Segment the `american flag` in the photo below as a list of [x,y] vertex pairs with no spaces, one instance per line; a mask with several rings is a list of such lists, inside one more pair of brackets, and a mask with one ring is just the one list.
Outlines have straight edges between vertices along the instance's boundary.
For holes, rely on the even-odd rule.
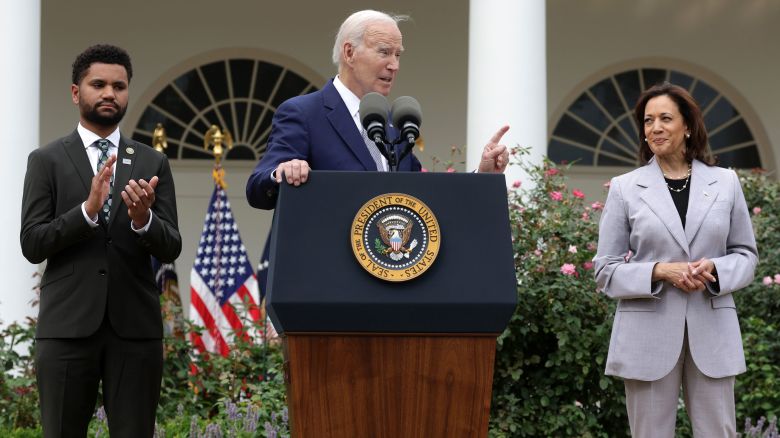
[[263,322],[264,316],[259,305],[260,301],[257,280],[240,237],[226,193],[220,185],[216,184],[209,204],[201,237],[191,275],[191,292],[190,319],[196,325],[204,327],[202,335],[192,333],[192,341],[199,351],[218,352],[224,356],[228,354],[232,338],[237,335],[247,337],[257,335],[251,326]]

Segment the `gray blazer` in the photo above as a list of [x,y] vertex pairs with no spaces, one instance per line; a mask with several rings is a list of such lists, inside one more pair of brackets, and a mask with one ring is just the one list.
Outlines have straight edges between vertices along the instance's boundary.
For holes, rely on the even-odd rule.
[[[748,285],[753,279],[758,257],[750,216],[737,175],[731,170],[708,166],[698,161],[693,161],[689,202],[684,230],[659,165],[653,159],[647,165],[612,179],[608,196],[600,222],[598,249],[594,260],[596,281],[599,289],[608,296],[619,300],[612,330],[605,374],[646,381],[658,380],[670,372],[681,353],[687,323],[690,350],[697,367],[707,376],[716,378],[743,373],[746,368],[735,304],[731,293]],[[663,281],[651,282],[651,273],[656,262],[696,261],[703,257],[709,258],[716,266],[720,291],[709,288],[702,292],[686,293]]]

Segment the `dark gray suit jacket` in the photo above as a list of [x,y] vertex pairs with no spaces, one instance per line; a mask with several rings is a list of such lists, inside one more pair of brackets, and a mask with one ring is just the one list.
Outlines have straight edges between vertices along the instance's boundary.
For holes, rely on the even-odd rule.
[[[167,157],[149,147],[122,136],[118,148],[113,195],[113,203],[109,221],[105,223],[101,215],[99,227],[90,227],[83,216],[81,205],[87,199],[94,174],[78,132],[74,132],[30,153],[24,184],[20,240],[23,254],[32,263],[48,262],[42,279],[37,338],[79,338],[89,336],[99,328],[106,312],[111,325],[119,336],[127,338],[162,338],[162,328],[158,289],[154,282],[150,259],[151,254],[164,262],[170,262],[177,258],[181,250],[181,239],[178,229],[174,185]],[[153,219],[147,232],[141,236],[131,230],[130,221],[121,193],[130,178],[149,181],[155,174],[159,178],[153,208]]]

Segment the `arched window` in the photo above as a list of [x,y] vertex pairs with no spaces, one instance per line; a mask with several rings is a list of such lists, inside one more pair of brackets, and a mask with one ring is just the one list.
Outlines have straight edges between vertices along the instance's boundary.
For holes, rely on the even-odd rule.
[[551,136],[548,151],[549,157],[556,162],[575,162],[580,166],[613,166],[634,167],[638,165],[638,146],[639,132],[633,118],[633,109],[641,93],[646,89],[660,82],[667,81],[687,89],[701,106],[712,152],[718,158],[718,165],[725,167],[746,168],[761,167],[762,162],[757,143],[743,116],[724,94],[703,80],[677,70],[654,68],[638,68],[624,71],[608,76],[583,91],[568,107],[557,122]]
[[203,63],[182,73],[162,86],[143,111],[134,127],[133,139],[152,145],[152,134],[158,122],[166,129],[168,147],[164,152],[172,159],[214,159],[204,147],[204,134],[212,124],[228,130],[232,136],[235,145],[226,155],[227,160],[258,160],[265,150],[273,116],[278,106],[288,98],[318,90],[308,73],[309,79],[284,66],[267,60],[247,57],[231,57]]

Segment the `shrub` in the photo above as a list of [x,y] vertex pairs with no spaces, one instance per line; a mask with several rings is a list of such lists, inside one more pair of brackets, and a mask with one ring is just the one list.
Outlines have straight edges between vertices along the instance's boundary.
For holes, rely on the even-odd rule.
[[[626,436],[628,427],[624,405],[623,382],[603,375],[614,306],[613,302],[597,292],[591,262],[596,250],[600,203],[588,203],[580,191],[568,189],[562,170],[546,159],[540,166],[520,164],[531,179],[521,184],[532,187],[522,191],[512,190],[509,194],[509,210],[517,276],[519,305],[508,326],[498,339],[490,429],[491,437],[546,436]],[[527,154],[527,150],[517,149],[512,152],[517,161]]]

